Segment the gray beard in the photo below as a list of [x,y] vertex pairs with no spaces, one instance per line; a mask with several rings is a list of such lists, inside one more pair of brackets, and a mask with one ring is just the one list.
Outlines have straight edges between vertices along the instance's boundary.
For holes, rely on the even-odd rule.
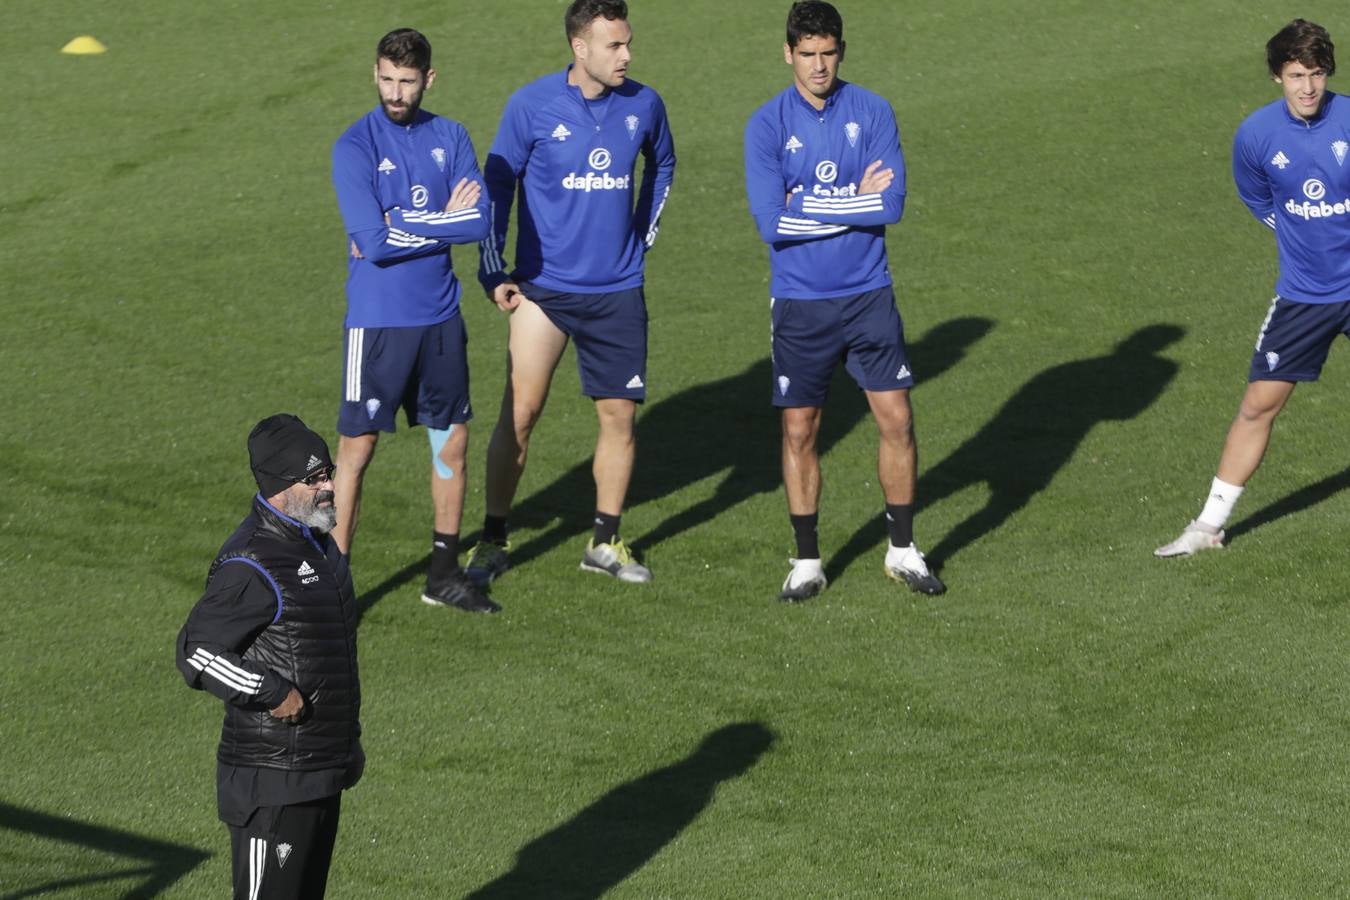
[[325,533],[332,531],[336,525],[336,509],[332,506],[321,508],[317,505],[322,501],[332,501],[334,496],[333,491],[319,491],[309,495],[307,500],[288,502],[288,508],[281,511],[316,532]]

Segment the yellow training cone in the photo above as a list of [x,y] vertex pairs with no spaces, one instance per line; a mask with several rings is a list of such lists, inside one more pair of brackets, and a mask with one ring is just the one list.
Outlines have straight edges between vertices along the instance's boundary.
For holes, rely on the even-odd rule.
[[61,53],[78,55],[99,54],[106,52],[106,46],[92,36],[85,35],[74,38],[62,48]]

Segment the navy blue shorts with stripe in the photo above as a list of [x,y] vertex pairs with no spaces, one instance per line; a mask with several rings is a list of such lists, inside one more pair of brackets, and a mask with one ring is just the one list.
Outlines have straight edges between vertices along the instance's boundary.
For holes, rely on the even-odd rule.
[[891,286],[856,295],[815,300],[771,299],[773,383],[773,405],[782,408],[824,406],[834,369],[840,360],[861,389],[874,392],[913,388],[914,380],[909,367],[901,317],[897,309]]
[[1293,301],[1277,296],[1273,300],[1259,334],[1249,370],[1249,382],[1268,380],[1294,382],[1317,381],[1332,344],[1339,334],[1350,336],[1350,300],[1327,303],[1306,303]]
[[471,419],[467,354],[467,333],[461,315],[455,315],[440,324],[425,326],[346,329],[343,398],[340,406],[337,429],[340,435],[353,436],[380,431],[395,432],[398,407],[405,409],[407,423],[442,430]]
[[641,287],[606,293],[571,293],[554,291],[528,282],[520,283],[520,290],[540,307],[554,325],[571,339],[576,349],[578,368],[583,394],[594,399],[620,398],[643,402],[646,396],[647,329],[648,321],[644,292]]

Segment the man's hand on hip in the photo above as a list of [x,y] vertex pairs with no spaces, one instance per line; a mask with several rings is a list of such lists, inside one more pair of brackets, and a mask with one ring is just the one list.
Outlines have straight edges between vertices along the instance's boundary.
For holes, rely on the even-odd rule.
[[507,281],[495,287],[490,297],[502,312],[509,312],[515,309],[521,301],[530,299],[519,290],[518,284]]
[[292,687],[285,699],[277,706],[269,711],[272,716],[290,724],[297,724],[303,715],[305,704],[304,699],[296,687]]

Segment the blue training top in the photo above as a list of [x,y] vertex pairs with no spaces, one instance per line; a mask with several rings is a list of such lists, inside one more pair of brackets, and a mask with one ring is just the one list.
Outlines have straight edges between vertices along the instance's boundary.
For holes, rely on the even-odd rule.
[[[489,291],[506,280],[529,281],[553,290],[572,293],[604,293],[642,286],[644,255],[656,239],[660,216],[674,179],[675,153],[664,106],[656,91],[631,79],[594,100],[585,99],[580,89],[567,83],[569,67],[523,86],[510,97],[484,168],[491,205],[491,233],[481,242],[479,280]],[[503,257],[510,212],[517,185],[520,190],[515,269]],[[634,168],[640,153],[645,165],[640,191],[634,192]]]
[[[901,220],[906,190],[905,168],[894,114],[884,98],[850,83],[841,82],[818,111],[792,85],[755,111],[745,128],[745,178],[750,210],[763,240],[770,245],[771,293],[775,298],[816,299],[855,295],[891,284],[884,239],[885,226]],[[860,195],[856,190],[868,165],[878,160],[895,172],[891,185],[884,192]]]
[[364,258],[349,257],[347,328],[399,327],[438,324],[458,313],[460,285],[452,270],[451,244],[478,242],[488,233],[488,194],[483,189],[476,207],[445,213],[452,189],[462,177],[483,183],[473,147],[466,130],[459,123],[419,110],[409,125],[394,124],[379,106],[352,125],[335,143],[332,154],[332,175],[345,230]]
[[1316,117],[1308,122],[1290,112],[1283,97],[1255,111],[1240,125],[1234,138],[1232,168],[1240,198],[1256,218],[1275,231],[1280,271],[1275,290],[1280,297],[1303,303],[1329,303],[1350,299],[1350,138],[1350,101],[1328,91]]

